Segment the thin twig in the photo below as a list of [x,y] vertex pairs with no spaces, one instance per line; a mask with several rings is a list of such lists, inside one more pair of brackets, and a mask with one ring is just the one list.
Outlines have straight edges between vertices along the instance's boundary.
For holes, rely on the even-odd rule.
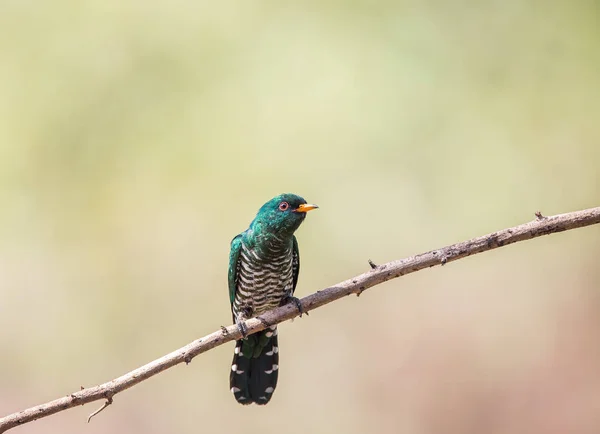
[[[414,256],[380,265],[360,275],[307,296],[301,300],[303,310],[307,312],[351,294],[359,294],[371,287],[392,279],[433,266],[439,265],[510,244],[550,234],[600,223],[600,207],[548,217],[538,218],[534,221]],[[111,404],[113,396],[169,368],[181,363],[189,363],[194,357],[211,349],[242,337],[237,325],[232,325],[226,328],[218,330],[181,348],[113,380],[97,386],[81,390],[61,398],[8,415],[0,419],[0,433],[24,424],[76,406],[103,399],[108,399],[100,410],[93,413],[91,417]],[[266,324],[274,325],[295,317],[300,313],[294,304],[290,303],[262,314],[261,319],[253,318],[245,322],[248,334],[255,333],[266,328]]]
[[111,397],[109,397],[100,408],[99,408],[88,416],[87,423],[89,423],[93,417],[100,413],[102,411],[107,407],[113,403],[113,398]]

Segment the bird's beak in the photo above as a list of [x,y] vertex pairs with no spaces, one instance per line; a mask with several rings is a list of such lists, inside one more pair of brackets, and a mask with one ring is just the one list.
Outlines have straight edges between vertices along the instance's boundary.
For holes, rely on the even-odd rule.
[[300,204],[297,209],[294,210],[294,212],[298,212],[305,213],[307,212],[318,208],[318,206],[313,204]]

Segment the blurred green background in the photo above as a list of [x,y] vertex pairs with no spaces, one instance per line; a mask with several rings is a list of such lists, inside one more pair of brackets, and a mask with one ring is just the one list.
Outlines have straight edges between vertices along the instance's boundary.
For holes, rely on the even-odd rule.
[[[230,238],[246,228],[260,205],[276,194],[292,191],[321,206],[298,231],[303,266],[297,293],[302,296],[365,271],[368,257],[379,264],[531,220],[538,209],[548,215],[600,205],[600,10],[597,1],[322,1],[318,2],[88,1],[7,1],[0,3],[0,412],[4,415],[112,379],[231,322],[225,278]],[[317,310],[308,317],[281,326],[281,383],[267,408],[237,406],[229,391],[228,380],[233,344],[222,346],[116,396],[114,405],[86,425],[86,418],[100,403],[80,407],[18,428],[18,433],[307,433],[596,433],[600,431],[600,227],[590,227],[522,243],[402,278]]]

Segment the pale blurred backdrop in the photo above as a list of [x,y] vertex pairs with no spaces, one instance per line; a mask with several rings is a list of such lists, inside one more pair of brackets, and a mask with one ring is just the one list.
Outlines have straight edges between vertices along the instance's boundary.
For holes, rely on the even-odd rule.
[[[4,1],[0,3],[0,406],[1,416],[107,381],[230,323],[226,275],[230,239],[246,228],[260,205],[278,193],[295,192],[320,205],[297,232],[303,264],[297,291],[300,297],[368,270],[367,260],[386,262],[531,220],[538,209],[548,215],[600,205],[600,10],[597,1],[331,1],[297,2],[263,1]],[[86,425],[86,418],[101,402],[73,409],[16,429],[17,433],[341,433],[475,434],[600,433],[600,227],[590,227],[518,244],[401,278],[312,312],[311,316],[282,325],[280,384],[268,407],[239,407],[229,392],[228,380],[233,344],[222,346],[116,396],[114,405]]]

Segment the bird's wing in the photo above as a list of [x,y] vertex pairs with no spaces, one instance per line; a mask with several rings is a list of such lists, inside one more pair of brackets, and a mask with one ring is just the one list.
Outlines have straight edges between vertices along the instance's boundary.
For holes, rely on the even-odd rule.
[[292,264],[293,282],[292,295],[295,290],[297,283],[299,274],[300,264],[300,260],[299,253],[298,244],[297,240],[295,236],[293,236],[293,251],[292,253],[293,255]]
[[231,305],[234,302],[238,278],[240,263],[239,259],[242,243],[242,233],[232,239],[229,260],[228,280],[229,294]]

